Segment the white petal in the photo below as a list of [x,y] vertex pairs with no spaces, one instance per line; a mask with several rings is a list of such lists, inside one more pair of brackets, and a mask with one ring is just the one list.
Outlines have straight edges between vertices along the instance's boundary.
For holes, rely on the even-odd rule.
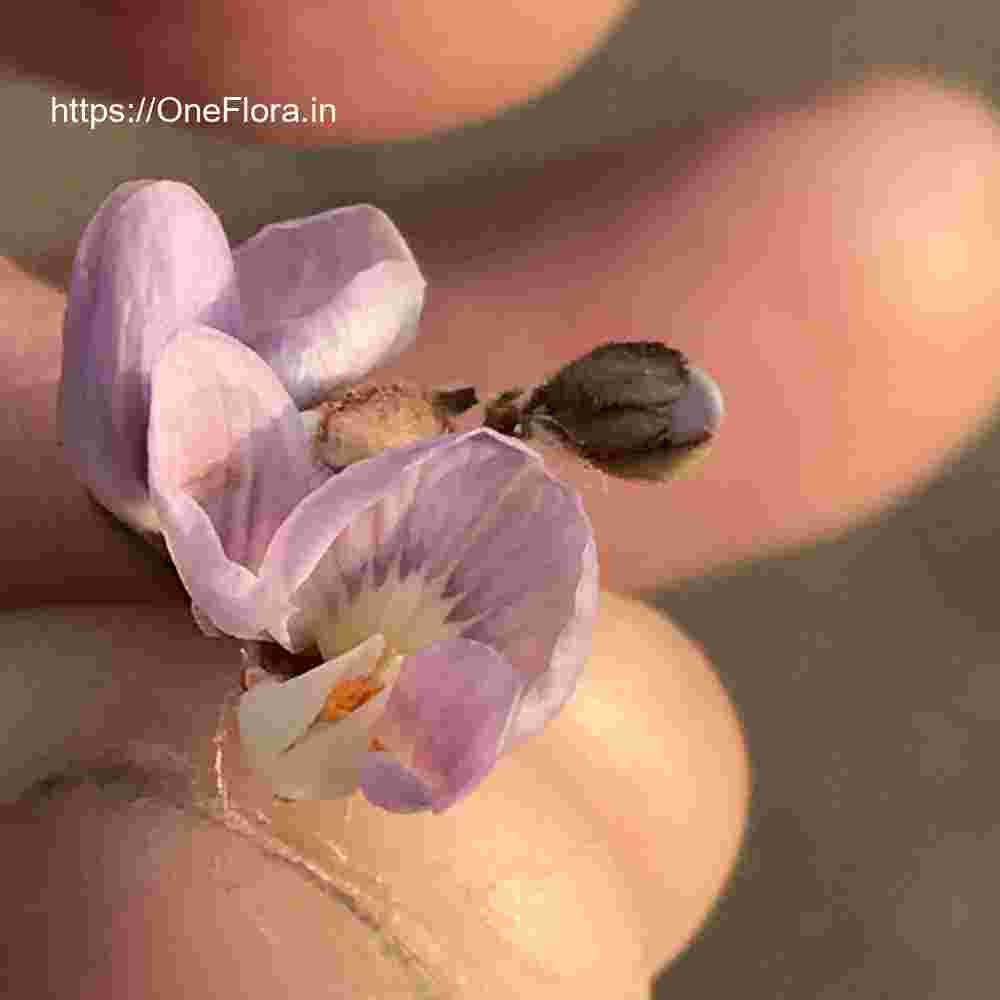
[[335,799],[351,794],[360,784],[368,754],[371,729],[383,714],[391,692],[388,684],[385,689],[345,717],[334,722],[321,722],[312,728],[302,741],[272,761],[268,774],[274,793],[286,799]]
[[342,679],[368,676],[374,671],[386,647],[382,635],[374,635],[345,654],[286,682],[258,683],[241,697],[238,713],[241,741],[251,764],[258,769],[269,772],[274,769],[276,761],[304,736],[319,715],[331,690]]

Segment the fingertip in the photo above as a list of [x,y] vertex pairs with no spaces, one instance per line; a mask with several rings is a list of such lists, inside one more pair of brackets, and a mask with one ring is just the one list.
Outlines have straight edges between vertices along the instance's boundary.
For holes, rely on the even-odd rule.
[[[82,10],[66,0],[46,0],[30,10],[0,45],[0,54],[22,68],[125,98],[165,96],[184,102],[219,102],[227,95],[245,96],[250,102],[283,110],[250,122],[234,117],[228,129],[278,143],[373,142],[421,135],[487,117],[542,92],[573,70],[623,16],[630,0],[582,0],[541,5],[528,1],[486,6],[443,0],[414,4],[399,0],[378,0],[361,6],[318,4],[303,0],[281,5],[262,4],[257,0],[188,0],[172,5],[107,3]],[[335,124],[327,111],[315,122],[313,110],[320,103],[335,106]],[[284,112],[285,105],[298,108],[305,120],[295,125]]]
[[[1000,287],[995,273],[1000,244],[1000,140],[993,113],[974,93],[917,79],[875,78],[799,108],[770,112],[717,135],[698,164],[639,226],[638,243],[671,261],[672,327],[685,351],[716,376],[726,395],[727,419],[698,478],[671,488],[671,523],[685,526],[657,549],[638,528],[606,534],[608,577],[621,586],[646,585],[843,530],[931,477],[992,415],[999,386],[1000,346],[994,332],[1000,319]],[[586,488],[599,523],[627,504],[636,525],[653,523],[662,498],[633,487],[628,496]],[[664,308],[651,294],[632,302],[633,315],[653,320]]]
[[[524,179],[517,192],[502,193],[501,224],[492,224],[486,208],[465,207],[470,223],[451,222],[466,237],[458,252],[439,237],[430,243],[432,289],[419,351],[404,360],[407,375],[430,378],[443,372],[492,386],[519,384],[605,341],[657,339],[679,349],[716,378],[726,399],[726,419],[698,476],[668,487],[619,482],[581,468],[570,471],[596,527],[605,584],[624,590],[651,586],[838,530],[879,509],[934,472],[988,418],[998,390],[1000,285],[994,278],[1000,227],[1000,144],[992,111],[975,93],[922,80],[885,77],[717,128],[678,150],[675,136],[543,167]],[[440,233],[448,206],[444,204],[434,223]]]
[[61,996],[114,1000],[136,997],[182,996],[196,1000],[222,996],[261,1000],[277,996],[322,994],[340,1000],[363,995],[414,995],[408,970],[388,956],[380,939],[341,902],[317,888],[302,872],[223,826],[166,801],[144,795],[134,785],[99,776],[53,790],[48,800],[32,806],[7,807],[0,846],[20,860],[8,878],[0,910],[9,958],[5,971],[12,995]]
[[758,201],[736,220],[734,264],[746,267],[732,289],[704,343],[706,365],[718,365],[733,416],[719,442],[720,474],[739,473],[745,484],[759,478],[774,520],[748,542],[799,540],[844,527],[859,516],[871,513],[933,473],[991,415],[998,387],[1000,294],[994,267],[1000,247],[1000,139],[992,112],[974,94],[918,79],[880,78],[825,99],[806,112],[774,119],[760,127],[753,156]]

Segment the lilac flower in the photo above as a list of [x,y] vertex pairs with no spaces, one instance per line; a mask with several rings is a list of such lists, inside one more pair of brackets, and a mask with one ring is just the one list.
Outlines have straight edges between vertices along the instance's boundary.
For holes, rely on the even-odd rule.
[[70,291],[61,402],[64,442],[82,477],[101,502],[140,529],[160,530],[202,626],[246,641],[278,643],[290,652],[315,652],[321,664],[291,679],[266,678],[244,694],[239,711],[242,741],[250,761],[279,794],[289,798],[342,796],[360,786],[370,800],[392,811],[443,810],[473,789],[505,751],[543,726],[571,696],[587,656],[597,600],[597,570],[593,535],[577,494],[548,474],[535,452],[488,429],[435,437],[355,463],[337,474],[317,466],[300,409],[317,402],[330,388],[354,382],[412,339],[424,282],[399,234],[377,210],[359,206],[268,229],[231,253],[215,217],[197,195],[179,184],[128,185],[110,197],[84,235]]
[[202,322],[245,343],[267,362],[301,410],[395,356],[413,341],[426,286],[410,250],[388,217],[372,206],[358,205],[268,227],[231,251],[218,217],[194,190],[180,183],[139,181],[121,185],[106,199],[82,236],[74,266],[65,321],[60,416],[67,451],[83,481],[102,504],[134,527],[151,531],[159,528],[146,483],[146,442],[150,373],[160,350],[178,330]]

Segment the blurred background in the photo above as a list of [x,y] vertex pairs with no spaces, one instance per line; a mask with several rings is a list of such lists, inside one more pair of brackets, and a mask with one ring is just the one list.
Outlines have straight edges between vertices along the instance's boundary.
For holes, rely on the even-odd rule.
[[[1000,545],[995,529],[1000,433],[991,431],[921,491],[843,537],[747,564],[649,596],[706,647],[745,721],[756,777],[750,835],[730,888],[695,945],[655,983],[655,997],[849,998],[892,997],[963,1000],[996,996],[993,943],[1000,916],[1000,808],[992,798],[994,762],[1000,757],[1000,628],[991,573]],[[1000,16],[978,0],[911,4],[902,20],[894,3],[763,1],[749,6],[708,0],[692,7],[643,0],[602,50],[558,90],[494,121],[430,139],[395,145],[316,150],[251,147],[162,127],[68,127],[49,124],[49,98],[71,96],[29,79],[9,77],[0,82],[0,110],[8,135],[0,200],[0,253],[16,256],[58,284],[83,225],[115,184],[138,176],[171,177],[191,182],[219,212],[233,241],[244,238],[265,223],[363,199],[389,209],[433,185],[457,185],[648,131],[718,122],[776,100],[789,101],[877,66],[921,71],[997,94]]]

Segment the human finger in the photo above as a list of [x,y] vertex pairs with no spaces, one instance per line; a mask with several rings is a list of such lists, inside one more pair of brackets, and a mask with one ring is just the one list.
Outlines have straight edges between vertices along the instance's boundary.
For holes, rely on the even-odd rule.
[[[537,94],[568,74],[608,33],[627,7],[627,0],[586,0],[538,5],[527,0],[497,5],[471,5],[452,0],[412,3],[382,0],[360,6],[311,3],[305,0],[273,5],[255,0],[191,0],[166,6],[153,2],[78,5],[70,0],[41,0],[8,24],[0,42],[0,59],[27,71],[126,99],[170,96],[186,102],[219,102],[227,95],[246,97],[250,103],[292,105],[308,119],[298,126],[287,119],[249,127],[261,139],[278,142],[370,142],[417,135],[485,117]],[[312,120],[314,102],[334,104],[337,124]]]
[[734,860],[745,819],[748,782],[742,739],[731,705],[701,653],[660,615],[634,602],[605,594],[588,671],[573,703],[541,734],[505,757],[476,793],[440,816],[387,814],[363,801],[275,806],[241,767],[222,708],[231,694],[239,662],[230,643],[198,635],[182,603],[156,608],[93,606],[25,611],[0,616],[0,642],[12,667],[0,677],[6,749],[3,799],[17,794],[15,779],[33,790],[16,805],[0,807],[0,844],[15,864],[0,909],[12,993],[97,997],[181,995],[261,998],[295,990],[322,995],[420,995],[420,984],[467,997],[646,997],[654,972],[684,947],[719,893]]
[[501,389],[533,381],[600,342],[656,338],[679,348],[719,379],[728,413],[711,456],[698,477],[662,488],[624,483],[580,470],[573,474],[595,523],[605,581],[619,587],[651,586],[774,546],[794,544],[838,529],[877,509],[928,475],[991,413],[1000,351],[994,332],[1000,307],[994,264],[998,248],[998,132],[991,112],[980,99],[915,80],[883,80],[743,121],[676,149],[671,136],[502,178],[503,184],[423,197],[422,215],[400,216],[429,275],[431,292],[419,348],[400,361],[401,371],[425,379],[460,378]]
[[61,366],[61,331],[65,296],[22,271],[0,256],[0,436],[0,460],[8,471],[0,483],[0,545],[3,551],[4,585],[0,594],[0,608],[11,608],[67,599],[161,601],[175,596],[181,591],[175,574],[163,561],[87,496],[61,446],[55,411]]

